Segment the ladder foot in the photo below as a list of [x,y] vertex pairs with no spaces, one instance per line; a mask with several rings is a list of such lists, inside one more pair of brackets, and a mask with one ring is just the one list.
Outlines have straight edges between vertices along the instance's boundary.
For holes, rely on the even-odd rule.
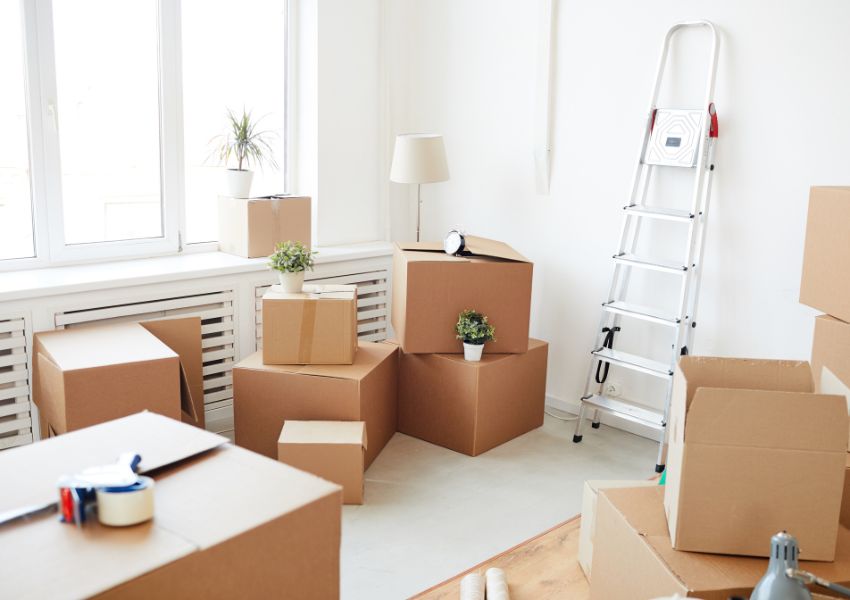
[[661,464],[656,464],[655,468],[655,472],[658,473],[662,473],[665,469],[665,465]]
[[595,429],[599,429],[600,427],[600,422],[596,421],[598,422],[593,422],[591,423],[591,427]]
[[573,438],[573,443],[578,443],[582,441],[583,436],[581,435],[574,435]]

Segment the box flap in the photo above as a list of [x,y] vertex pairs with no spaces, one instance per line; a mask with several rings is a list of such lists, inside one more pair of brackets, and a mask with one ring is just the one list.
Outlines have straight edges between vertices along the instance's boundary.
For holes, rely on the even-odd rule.
[[[531,262],[504,242],[475,236],[465,236],[466,248],[470,256],[480,256],[503,259],[518,262]],[[462,258],[449,255],[445,253],[441,242],[410,242],[397,244],[399,248],[406,251],[413,251],[433,254],[433,257],[419,257],[419,259],[430,260],[462,260]]]
[[367,445],[365,422],[359,421],[299,421],[289,420],[284,423],[279,439],[279,443],[284,444],[341,444],[361,446],[366,449]]
[[302,293],[288,293],[283,291],[280,285],[274,284],[263,294],[263,300],[269,300],[316,299],[320,300],[335,299],[349,300],[356,299],[357,289],[356,285],[321,285],[305,284],[302,289]]
[[240,361],[234,368],[258,370],[351,380],[361,380],[375,369],[374,368],[388,357],[398,351],[398,346],[376,342],[367,342],[359,341],[353,364],[347,365],[272,365],[263,363],[262,351],[257,352]]
[[3,492],[0,496],[0,512],[53,500],[57,497],[56,484],[59,476],[73,474],[85,468],[114,462],[122,452],[135,452],[142,456],[141,472],[148,472],[209,450],[228,442],[227,438],[193,427],[186,426],[178,421],[150,412],[144,412],[75,431],[26,446],[12,449],[0,453],[0,479],[3,483]]
[[174,358],[178,355],[164,343],[150,334],[137,323],[119,323],[90,326],[80,326],[62,330],[39,332],[35,334],[41,345],[42,350],[62,371],[69,371],[120,364]]

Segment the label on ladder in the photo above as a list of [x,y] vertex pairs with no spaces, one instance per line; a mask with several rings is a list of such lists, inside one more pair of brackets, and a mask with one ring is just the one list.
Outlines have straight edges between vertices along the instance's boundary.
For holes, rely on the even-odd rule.
[[645,164],[681,167],[694,167],[697,163],[697,155],[703,132],[703,119],[705,114],[705,110],[667,109],[656,109],[652,129],[646,151]]

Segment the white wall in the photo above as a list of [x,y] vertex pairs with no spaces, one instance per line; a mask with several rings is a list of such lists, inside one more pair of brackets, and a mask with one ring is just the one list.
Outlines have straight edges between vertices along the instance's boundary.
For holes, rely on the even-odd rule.
[[[723,32],[716,100],[720,121],[716,179],[695,348],[696,353],[761,357],[808,358],[814,311],[797,304],[808,189],[811,184],[847,184],[850,179],[850,41],[850,3],[840,0],[771,2],[767,0],[659,1],[557,2],[553,172],[550,196],[536,196],[533,156],[538,19],[537,3],[517,0],[394,0],[388,7],[386,32],[390,102],[390,132],[429,130],[445,133],[452,180],[423,188],[425,238],[439,239],[452,225],[461,224],[472,233],[506,240],[535,261],[532,334],[551,341],[549,395],[575,402],[582,389],[600,304],[605,298],[612,270],[610,256],[614,252],[658,52],[666,28],[677,20],[699,17],[713,20]],[[395,238],[411,238],[409,190],[393,183],[391,201]],[[685,64],[698,58],[695,37],[683,42],[685,60],[675,59],[677,80],[691,82]],[[652,281],[641,288],[648,301],[669,302],[670,286]],[[660,227],[650,233],[669,255],[677,236]],[[643,335],[631,345],[646,348],[661,338]]]

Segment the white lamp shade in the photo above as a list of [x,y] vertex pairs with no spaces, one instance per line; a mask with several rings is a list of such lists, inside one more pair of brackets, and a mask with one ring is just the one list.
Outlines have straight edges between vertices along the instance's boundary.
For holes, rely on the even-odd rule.
[[449,179],[449,174],[442,134],[413,133],[397,135],[396,140],[390,176],[391,181],[402,183],[429,183],[445,181]]

